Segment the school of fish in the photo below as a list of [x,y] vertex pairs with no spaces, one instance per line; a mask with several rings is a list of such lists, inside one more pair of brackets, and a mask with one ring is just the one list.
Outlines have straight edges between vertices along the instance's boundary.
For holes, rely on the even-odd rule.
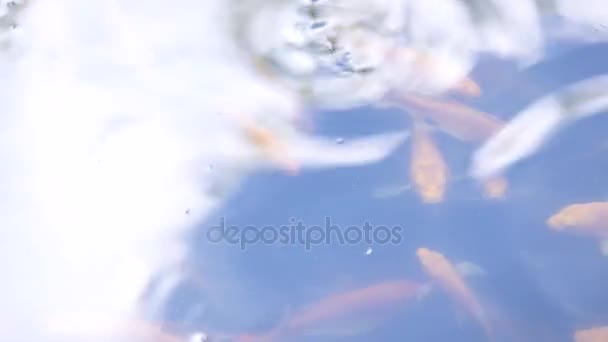
[[[451,91],[469,97],[480,97],[483,89],[469,76],[462,73],[452,78],[449,86],[433,84],[435,91],[417,89],[413,91],[393,82],[384,89],[373,87],[373,76],[388,77],[380,71],[385,65],[411,67],[410,75],[419,73],[434,81],[446,69],[441,66],[441,58],[434,58],[432,53],[419,52],[414,49],[393,47],[385,57],[385,64],[378,63],[373,67],[361,59],[359,68],[353,66],[356,75],[351,84],[339,80],[328,86],[319,86],[318,101],[331,107],[343,107],[342,99],[331,86],[336,86],[342,91],[349,89],[346,102],[372,103],[378,98],[383,106],[396,107],[404,110],[411,122],[411,147],[408,183],[387,187],[378,192],[378,197],[394,196],[410,190],[415,191],[423,203],[436,204],[444,202],[449,184],[455,180],[434,136],[438,130],[456,139],[476,146],[469,175],[480,184],[485,197],[491,199],[505,199],[509,185],[506,175],[513,164],[536,153],[544,143],[566,123],[607,109],[606,90],[590,90],[604,87],[604,77],[600,76],[559,90],[530,105],[512,119],[506,122],[491,114],[481,112],[472,107],[441,97],[442,92]],[[426,295],[430,288],[438,287],[473,317],[489,340],[494,342],[496,333],[491,317],[455,265],[439,252],[421,246],[416,252],[421,267],[428,276],[427,285],[423,286],[404,281],[384,283],[328,297],[296,311],[272,331],[264,334],[237,336],[236,341],[274,341],[295,340],[318,329],[319,325],[330,324],[347,319],[358,321],[356,315],[375,313],[386,305],[387,301],[401,303],[402,297],[422,292]],[[608,255],[608,204],[599,202],[569,205],[548,218],[546,224],[552,231],[573,233],[599,239],[601,252]],[[607,328],[596,327],[577,331],[571,336],[575,342],[608,341]],[[320,2],[318,16],[339,8]],[[379,41],[375,46],[380,50],[385,42]],[[366,73],[356,74],[356,70],[364,69]]]
[[[28,166],[54,165],[52,159],[64,160],[63,149],[83,158],[84,162],[49,167],[50,174],[33,172],[32,179],[73,196],[78,204],[86,184],[71,181],[97,162],[117,174],[127,174],[121,186],[136,184],[153,168],[162,172],[149,182],[163,184],[167,178],[190,175],[165,166],[202,159],[220,170],[204,187],[203,203],[200,218],[220,205],[248,174],[263,169],[279,170],[296,177],[305,169],[323,169],[376,163],[404,144],[410,144],[409,163],[403,167],[406,181],[381,192],[393,197],[413,190],[422,203],[438,207],[449,199],[449,187],[461,179],[473,180],[486,200],[507,200],[511,183],[509,172],[521,161],[542,152],[542,147],[562,130],[578,121],[608,111],[608,73],[573,82],[536,98],[509,119],[479,110],[469,103],[483,97],[487,91],[471,76],[481,52],[516,61],[521,72],[543,61],[544,35],[539,18],[546,12],[557,13],[567,21],[596,23],[608,19],[608,7],[598,1],[586,0],[589,7],[598,6],[598,14],[572,10],[573,0],[520,0],[511,2],[499,0],[393,1],[334,0],[300,1],[230,0],[216,6],[230,8],[227,26],[236,48],[226,49],[232,63],[246,66],[218,68],[217,80],[201,77],[217,95],[201,105],[223,114],[212,113],[209,121],[197,121],[193,113],[166,115],[157,94],[170,93],[170,104],[188,102],[172,92],[198,89],[195,80],[174,90],[164,82],[185,76],[180,66],[166,67],[160,62],[171,57],[164,49],[166,31],[145,32],[125,24],[123,41],[108,44],[126,51],[118,70],[125,65],[133,67],[135,78],[150,87],[140,93],[125,86],[123,90],[140,99],[135,104],[117,99],[115,104],[124,117],[107,119],[120,127],[96,157],[91,157],[83,136],[103,136],[105,129],[75,130],[58,139],[46,130],[52,119],[33,125],[40,136],[31,149],[36,155]],[[497,341],[501,333],[497,319],[467,279],[479,266],[456,261],[429,246],[419,246],[410,256],[418,261],[419,279],[398,278],[342,289],[295,308],[289,308],[274,328],[265,332],[219,333],[215,331],[179,334],[141,319],[130,301],[139,300],[145,282],[166,265],[158,260],[153,270],[144,267],[139,279],[133,278],[133,292],[104,317],[81,315],[79,298],[91,298],[91,294],[74,293],[73,309],[60,307],[61,300],[48,302],[68,312],[68,319],[44,327],[59,341],[190,341],[279,342],[304,340],[318,335],[355,336],[371,332],[403,307],[423,306],[427,297],[440,292],[470,316],[488,341]],[[409,129],[335,143],[333,139],[318,137],[299,126],[308,106],[324,110],[357,108],[364,105],[401,110]],[[25,41],[49,56],[61,56],[61,47],[72,48],[66,41],[84,39],[72,30],[73,37],[63,37],[61,10],[35,0],[0,1],[1,49],[18,54],[32,47],[16,44],[17,38],[6,38],[5,30],[18,30],[16,19],[31,8],[33,14],[23,20],[31,25]],[[78,89],[79,81],[57,82],[58,93],[48,94],[37,84],[57,76],[32,54],[15,69],[20,76],[14,88],[32,96],[32,101],[9,102],[25,115],[18,123],[28,128],[42,106],[59,113],[102,112],[109,100],[88,87],[75,95],[98,100],[99,108],[77,101],[64,106],[55,98],[70,98],[60,87]],[[590,198],[590,202],[567,204],[545,219],[548,231],[597,241],[599,253],[608,256],[608,202]],[[77,226],[89,217],[106,217],[93,206],[124,213],[124,208],[113,202],[129,203],[129,191],[103,183],[105,174],[93,173],[101,203],[55,206],[55,199],[40,194],[36,203],[45,209],[41,221],[58,230],[63,223]],[[444,134],[454,141],[462,142],[472,147],[470,169],[455,173],[444,154],[440,138]],[[57,62],[58,74],[76,75],[84,65],[104,64],[91,57],[74,55]],[[605,327],[595,326],[571,332],[573,342],[608,342],[608,320]],[[124,13],[136,13],[125,4],[95,2],[111,20],[103,29],[117,29]],[[45,28],[35,20],[43,20],[47,11],[52,14],[51,24],[59,28],[49,46],[34,44],[36,37],[45,37]],[[141,145],[154,142],[164,146],[157,151],[144,150],[145,163],[137,164],[121,142],[140,152]],[[82,266],[70,254],[88,247],[67,243],[54,257]],[[63,294],[78,285],[58,281],[48,288]],[[245,83],[234,89],[221,83],[235,74]],[[117,257],[105,268],[137,267]],[[67,212],[76,207],[79,214],[66,220],[48,208]],[[146,223],[153,228],[171,221],[172,207],[158,222]],[[0,337],[11,341],[16,332],[0,326]],[[144,63],[146,48],[163,50]],[[191,146],[191,141],[211,145],[201,152]],[[70,118],[88,128],[94,125],[76,115]],[[99,231],[116,223],[110,218],[98,224]],[[77,11],[82,4],[66,0],[66,8]],[[161,21],[163,14],[141,2],[151,12]],[[92,54],[113,55],[96,46]],[[407,30],[406,43],[394,36]],[[159,68],[159,74],[146,74],[146,68]],[[119,94],[118,85],[111,85],[109,94]],[[98,282],[92,277],[83,283],[93,287]],[[476,11],[479,17],[471,21],[467,13]],[[292,20],[296,25],[275,29]],[[126,138],[129,131],[142,140]],[[88,238],[90,248],[96,245],[95,238]],[[241,103],[238,95],[251,92]],[[114,313],[128,318],[114,321]],[[129,123],[142,124],[141,132]],[[143,23],[150,19],[132,15]],[[132,174],[121,169],[132,165]],[[223,60],[220,53],[209,60]],[[141,120],[148,111],[156,114]],[[107,271],[117,277],[125,273]],[[179,184],[188,190],[193,184]],[[174,158],[175,151],[186,151]]]

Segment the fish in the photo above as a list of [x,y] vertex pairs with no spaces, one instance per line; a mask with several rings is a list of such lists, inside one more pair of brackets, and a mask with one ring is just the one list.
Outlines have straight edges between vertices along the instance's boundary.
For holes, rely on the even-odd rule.
[[[440,65],[445,62],[431,53],[417,49],[405,47],[400,47],[392,50],[388,58],[394,58],[398,57],[412,60],[413,58],[415,67],[422,72],[430,73],[434,70],[441,70]],[[478,83],[473,79],[465,75],[461,80],[456,82],[450,89],[462,95],[473,97],[477,97],[481,95],[482,90]]]
[[497,132],[474,152],[469,173],[475,178],[481,179],[490,177],[497,174],[506,172],[506,170],[520,161],[526,159],[539,152],[544,145],[561,130],[578,120],[604,112],[608,109],[608,96],[605,91],[608,86],[608,75],[602,75],[576,82],[542,97],[518,113]]
[[[509,185],[508,179],[503,176],[498,176],[489,179],[480,181],[484,197],[493,200],[503,199],[507,193]],[[411,183],[398,183],[376,187],[371,193],[371,197],[375,199],[384,199],[399,196],[406,192],[412,190],[413,186]],[[449,183],[456,183],[470,178],[466,175],[457,175],[455,176],[450,176]]]
[[482,142],[487,140],[499,131],[503,127],[503,122],[494,116],[477,110],[468,106],[454,102],[442,100],[438,100],[414,94],[399,94],[401,100],[400,105],[408,109],[412,109],[429,119],[443,131],[455,138],[467,142]]
[[230,134],[220,137],[217,142],[218,147],[214,153],[218,154],[232,154],[232,160],[217,160],[214,164],[214,170],[219,170],[223,172],[213,172],[218,175],[207,191],[216,198],[223,198],[236,189],[249,172],[257,170],[280,170],[291,176],[297,175],[302,169],[309,170],[316,170],[331,167],[350,167],[368,160],[377,160],[385,157],[409,138],[410,134],[407,130],[377,134],[365,137],[350,139],[337,144],[335,139],[315,136],[294,126],[286,126],[281,122],[263,121],[236,115],[228,115],[230,124],[236,127],[237,134],[232,135],[233,127],[229,130]]
[[482,93],[482,90],[480,85],[473,79],[469,77],[466,77],[455,86],[455,89],[460,93],[464,95],[475,97],[479,97]]
[[552,231],[567,231],[575,234],[582,235],[592,236],[600,239],[600,249],[603,255],[608,255],[608,202],[591,202],[585,203],[572,204],[563,208],[548,218],[546,223]]
[[508,181],[506,177],[500,175],[482,181],[481,183],[483,187],[485,197],[492,199],[497,199],[504,198],[508,188]]
[[413,128],[411,152],[410,177],[414,186],[421,198],[423,202],[431,204],[439,203],[443,201],[449,176],[449,170],[440,151],[433,140],[429,132],[426,124],[418,117],[413,115]]
[[430,290],[428,283],[417,282],[405,279],[398,279],[371,285],[367,287],[333,295],[307,305],[292,315],[276,328],[265,334],[259,335],[240,335],[235,340],[239,342],[245,342],[262,341],[266,342],[292,340],[299,336],[322,335],[354,335],[372,329],[377,326],[382,318],[408,301],[422,299]]
[[246,121],[242,123],[244,133],[248,139],[254,145],[260,148],[269,159],[290,175],[296,175],[299,171],[300,167],[294,159],[289,157],[287,150],[283,142],[274,134],[269,130],[260,125],[256,125]]
[[[446,191],[447,183],[458,181],[468,178],[467,176],[452,177],[441,153],[432,138],[429,132],[435,129],[424,123],[420,115],[416,114],[412,114],[413,129],[412,140],[412,149],[410,173],[411,183],[390,185],[376,189],[371,196],[375,198],[385,198],[397,196],[404,192],[414,188],[426,203],[438,203],[443,201]],[[498,199],[504,197],[508,188],[508,180],[503,176],[497,176],[492,178],[481,181],[485,197],[492,199]]]
[[603,326],[601,327],[595,327],[576,331],[574,335],[574,342],[603,342],[608,341],[608,326]]
[[416,252],[418,259],[426,273],[454,300],[460,304],[473,316],[483,329],[487,337],[493,340],[494,332],[486,316],[484,309],[472,291],[466,283],[463,277],[456,266],[440,253],[421,246]]

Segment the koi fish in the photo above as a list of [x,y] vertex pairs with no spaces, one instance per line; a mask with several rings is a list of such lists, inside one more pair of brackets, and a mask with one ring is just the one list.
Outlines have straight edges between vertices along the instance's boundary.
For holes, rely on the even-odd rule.
[[238,342],[245,342],[262,341],[266,342],[292,340],[297,336],[329,334],[351,335],[362,333],[375,327],[379,324],[379,320],[389,312],[398,308],[405,302],[416,298],[420,299],[429,292],[428,284],[420,283],[407,280],[396,280],[377,284],[367,287],[327,297],[304,307],[278,327],[266,334],[260,335],[242,335],[236,338]]
[[469,96],[473,96],[477,97],[481,95],[482,92],[481,88],[477,82],[471,78],[467,77],[460,81],[455,87],[461,94]]
[[401,94],[400,96],[403,101],[406,108],[413,108],[432,121],[443,131],[457,139],[470,142],[481,142],[486,140],[491,137],[502,128],[503,122],[494,116],[476,110],[472,108],[458,103],[447,101],[441,101],[421,96],[409,94]]
[[541,98],[530,105],[512,119],[498,132],[485,142],[474,154],[470,172],[475,178],[485,178],[503,172],[514,164],[535,154],[556,134],[562,129],[576,121],[592,115],[603,113],[608,107],[608,95],[604,92],[608,84],[608,75],[601,75],[575,83]]
[[487,198],[496,199],[503,198],[505,195],[508,188],[508,180],[503,176],[498,176],[491,178],[482,181],[482,185],[484,190],[484,193]]
[[[440,203],[443,199],[448,178],[451,178],[450,182],[464,179],[466,177],[453,177],[449,175],[449,170],[445,163],[441,154],[428,132],[431,128],[425,125],[418,117],[414,116],[414,122],[412,150],[412,162],[410,171],[410,175],[413,184],[393,185],[376,189],[372,195],[375,198],[383,198],[396,196],[411,189],[413,185],[426,203]],[[502,176],[497,176],[492,178],[480,181],[486,198],[494,199],[503,198],[508,188],[508,182],[506,178]]]
[[487,319],[483,308],[472,291],[468,286],[456,266],[451,263],[447,258],[438,252],[422,247],[416,252],[418,258],[424,269],[430,277],[436,281],[440,287],[467,310],[479,323],[488,337],[493,340],[493,331]]
[[[484,197],[491,199],[500,199],[504,198],[508,190],[508,180],[503,176],[498,177],[494,177],[486,180],[482,180],[480,183],[483,189]],[[412,184],[408,183],[406,184],[393,184],[379,187],[373,190],[371,196],[376,199],[381,199],[394,197],[399,195],[412,189]],[[455,182],[469,178],[461,175],[456,177],[452,176],[450,182]]]
[[449,175],[449,170],[440,152],[428,131],[428,127],[424,124],[420,118],[413,116],[413,132],[411,154],[410,176],[415,187],[424,202],[433,204],[442,202],[446,191],[446,186]]
[[[414,60],[415,67],[423,72],[431,72],[438,69],[440,64],[445,62],[434,56],[430,53],[412,48],[396,48],[391,51],[388,57],[394,59],[398,57]],[[477,96],[481,95],[481,87],[471,78],[466,76],[452,86],[452,90],[453,90],[463,95],[470,96]]]
[[379,134],[374,136],[354,139],[337,144],[335,139],[315,137],[305,133],[291,129],[284,132],[274,132],[248,120],[238,120],[250,144],[258,148],[267,159],[271,161],[271,166],[278,166],[291,175],[297,174],[301,168],[312,169],[318,169],[330,167],[351,166],[366,161],[376,160],[384,157],[409,137],[409,133],[405,131],[392,133]]
[[574,342],[603,342],[608,341],[608,325],[603,327],[597,327],[586,329],[576,331],[574,335]]
[[286,148],[282,141],[277,138],[272,132],[260,126],[247,122],[242,122],[243,126],[244,132],[249,140],[255,145],[258,146],[269,159],[278,165],[290,175],[296,175],[299,170],[299,165],[291,158],[289,158]]
[[570,205],[563,208],[555,214],[548,218],[546,222],[550,228],[555,231],[569,231],[576,234],[592,236],[600,238],[600,246],[602,254],[608,255],[608,202],[590,202]]

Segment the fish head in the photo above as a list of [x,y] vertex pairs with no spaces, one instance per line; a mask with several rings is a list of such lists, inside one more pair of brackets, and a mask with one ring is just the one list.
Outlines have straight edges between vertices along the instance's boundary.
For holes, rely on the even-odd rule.
[[595,327],[576,331],[574,335],[574,342],[586,342],[601,341],[605,341],[608,337],[608,327]]
[[458,272],[458,271],[445,256],[438,252],[421,246],[416,252],[418,258],[426,273],[432,278],[442,283],[446,282],[451,283],[458,282],[462,277]]
[[550,229],[557,231],[561,231],[575,228],[586,224],[586,219],[589,215],[589,210],[585,206],[577,205],[571,205],[561,210],[547,219],[546,222]]
[[418,186],[418,191],[424,202],[433,204],[442,202],[445,196],[446,184],[446,176],[443,170],[436,168],[428,168],[422,172],[416,172],[416,182]]
[[464,95],[476,97],[480,96],[482,92],[482,90],[478,83],[477,83],[472,79],[468,77],[465,77],[456,87],[457,90]]
[[421,189],[421,195],[423,199],[426,203],[434,204],[442,202],[444,198],[444,187],[437,184],[429,184]]
[[290,158],[284,139],[282,139],[275,133],[261,125],[245,121],[241,122],[243,131],[248,141],[261,152],[262,156],[266,158],[290,175],[295,175],[299,174],[300,166],[294,159]]
[[484,192],[486,197],[496,199],[504,197],[507,191],[508,187],[508,182],[506,178],[502,177],[496,177],[494,178],[490,178],[484,181],[483,184]]
[[443,264],[443,258],[440,254],[429,249],[424,247],[421,247],[417,249],[416,253],[419,260],[425,269],[429,270],[433,270],[438,268],[439,266]]

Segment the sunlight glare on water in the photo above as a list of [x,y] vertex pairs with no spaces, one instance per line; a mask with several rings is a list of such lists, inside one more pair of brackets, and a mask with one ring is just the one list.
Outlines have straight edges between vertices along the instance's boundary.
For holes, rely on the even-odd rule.
[[597,0],[134,0],[126,2],[110,0],[0,0],[0,278],[0,340],[16,342],[177,341],[192,342],[377,341],[608,342],[608,135],[608,77],[608,2]]

